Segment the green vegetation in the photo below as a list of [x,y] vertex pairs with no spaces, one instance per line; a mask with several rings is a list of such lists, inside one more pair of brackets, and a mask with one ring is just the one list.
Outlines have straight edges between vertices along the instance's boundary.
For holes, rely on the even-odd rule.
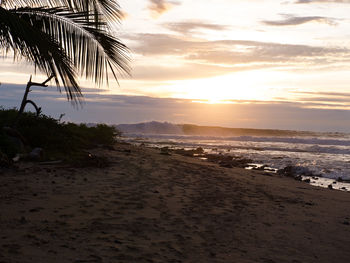
[[104,124],[100,124],[94,127],[89,127],[84,124],[64,123],[50,117],[44,115],[36,116],[36,114],[24,112],[17,121],[16,126],[13,130],[24,138],[20,139],[16,136],[11,135],[7,129],[14,124],[18,113],[17,109],[8,110],[0,109],[0,152],[1,156],[5,155],[9,158],[13,158],[18,153],[28,153],[34,148],[39,147],[43,149],[44,153],[44,159],[49,160],[62,159],[66,161],[72,161],[80,159],[87,155],[84,150],[100,145],[111,146],[115,141],[115,136],[120,134],[115,128]]

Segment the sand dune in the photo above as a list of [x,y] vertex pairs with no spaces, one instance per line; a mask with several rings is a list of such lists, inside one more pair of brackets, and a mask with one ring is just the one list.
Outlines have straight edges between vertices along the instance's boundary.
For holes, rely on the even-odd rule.
[[203,161],[174,154],[170,156],[161,154],[158,150],[116,143],[115,151],[96,149],[94,153],[106,156],[111,162],[111,166],[106,168],[77,168],[60,165],[41,165],[30,163],[22,163],[17,170],[0,171],[0,262],[194,262],[349,262],[350,254],[350,195],[346,192],[317,188],[291,179],[268,175],[261,172],[224,168]]

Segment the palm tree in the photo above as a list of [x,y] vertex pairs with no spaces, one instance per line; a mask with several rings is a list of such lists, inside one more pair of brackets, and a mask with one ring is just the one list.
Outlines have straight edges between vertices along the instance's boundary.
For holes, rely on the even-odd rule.
[[77,80],[79,76],[92,80],[98,86],[108,82],[109,72],[117,79],[117,73],[126,74],[130,73],[128,48],[112,35],[113,24],[120,21],[121,13],[118,3],[114,0],[0,0],[0,48],[13,54],[15,58],[24,58],[48,76],[48,80],[53,78],[59,90],[62,84],[68,99],[74,103],[79,102],[82,98],[81,90]]

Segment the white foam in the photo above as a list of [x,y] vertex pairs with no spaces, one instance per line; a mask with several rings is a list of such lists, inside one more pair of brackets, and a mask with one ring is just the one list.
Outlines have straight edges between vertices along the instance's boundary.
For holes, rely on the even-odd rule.
[[150,134],[127,134],[131,141],[137,138],[154,145],[167,145],[177,148],[192,148],[201,147],[211,152],[234,155],[242,155],[253,160],[258,163],[265,164],[274,168],[281,169],[289,165],[303,167],[321,176],[333,179],[342,178],[345,180],[350,180],[350,139],[346,136],[334,138],[333,134],[328,137],[323,134],[321,138],[311,137],[264,137],[246,136],[226,137],[204,136],[198,136]]

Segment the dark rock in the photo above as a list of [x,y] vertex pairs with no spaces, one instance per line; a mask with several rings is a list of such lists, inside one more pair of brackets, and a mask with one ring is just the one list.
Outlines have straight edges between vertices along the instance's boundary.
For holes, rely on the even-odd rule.
[[177,149],[174,151],[176,154],[180,154],[180,155],[186,151],[182,148],[181,149]]
[[9,140],[9,144],[10,143],[12,148],[17,152],[15,153],[21,153],[25,152],[25,146],[23,142],[19,138],[15,137],[8,136]]
[[343,182],[343,181],[342,177],[338,177],[337,180],[339,182]]
[[122,244],[123,242],[120,241],[116,239],[115,238],[114,243],[118,244]]
[[205,157],[206,155],[204,153],[204,149],[202,147],[198,147],[197,149],[188,150],[182,149],[177,149],[173,151],[177,154],[179,154],[184,156],[193,157]]
[[27,223],[28,222],[24,216],[22,216],[20,220],[20,223],[23,224]]
[[348,221],[344,221],[343,224],[346,225],[350,225],[350,222]]
[[6,135],[8,144],[7,146],[12,149],[11,150],[12,152],[13,150],[15,154],[14,155],[18,153],[23,153],[25,150],[25,146],[29,144],[28,143],[26,140],[17,130],[10,127],[3,127],[3,129],[2,129]]
[[247,167],[249,162],[252,160],[244,159],[237,159],[233,161],[232,164],[234,167],[243,168]]
[[277,171],[278,174],[281,175],[289,177],[294,177],[295,175],[294,171],[295,171],[293,166],[288,166],[284,168]]
[[294,179],[298,181],[302,181],[302,176],[298,175],[299,176],[295,176]]
[[29,156],[31,160],[38,161],[43,159],[44,157],[44,152],[42,148],[36,147],[38,148],[34,148],[30,153]]
[[195,151],[194,149],[194,153],[197,154],[203,154],[204,153],[204,149],[202,147],[198,147]]
[[307,168],[306,167],[292,166],[286,166],[286,167],[277,171],[277,174],[288,177],[297,178],[295,179],[300,180],[301,178],[301,176],[305,176],[312,177],[314,176],[312,172]]
[[171,155],[169,151],[170,151],[169,147],[164,147],[162,148],[161,149],[161,153],[159,154],[166,155]]
[[0,167],[8,168],[10,167],[12,163],[10,159],[4,154],[0,151]]
[[203,157],[208,158],[206,159],[210,162],[216,163],[223,167],[231,168],[233,167],[244,168],[248,166],[248,163],[251,163],[252,161],[251,159],[247,159],[240,157],[233,156],[235,157],[233,157],[229,155],[211,154],[204,154]]
[[333,187],[331,183],[329,186],[328,184],[328,187],[329,189],[333,189]]
[[184,156],[193,157],[193,150],[178,149],[174,151],[176,152],[174,153],[179,154]]
[[307,179],[303,180],[303,182],[310,183],[312,181],[310,179]]

